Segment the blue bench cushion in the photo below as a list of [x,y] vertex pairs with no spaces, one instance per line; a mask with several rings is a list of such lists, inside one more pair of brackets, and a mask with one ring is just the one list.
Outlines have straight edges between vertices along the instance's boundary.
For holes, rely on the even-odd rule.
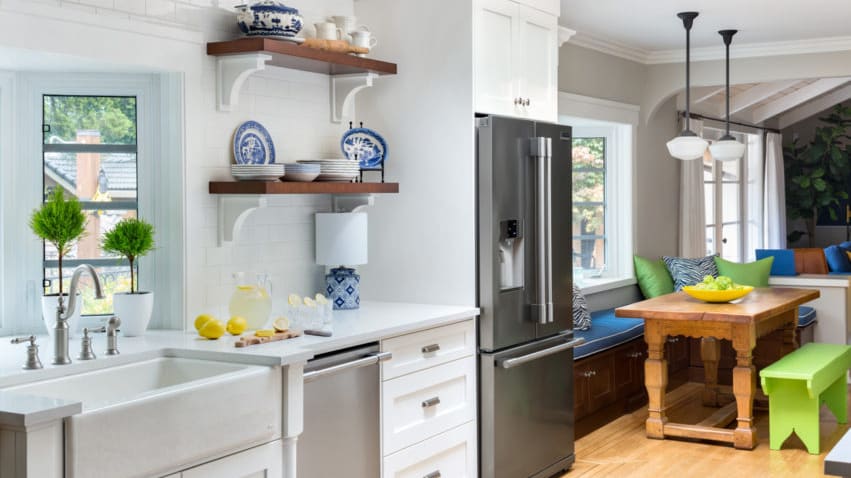
[[775,276],[793,276],[797,275],[795,264],[794,250],[788,249],[755,249],[756,260],[763,259],[767,257],[775,257],[771,267],[770,275]]
[[800,306],[798,310],[799,311],[798,324],[799,327],[805,327],[813,323],[816,319],[816,311],[811,307],[804,306]]
[[573,330],[575,337],[581,337],[585,339],[585,343],[575,348],[574,353],[574,358],[579,359],[617,346],[642,336],[644,332],[644,320],[633,318],[615,318],[613,309],[591,312],[592,322],[591,329],[584,331]]

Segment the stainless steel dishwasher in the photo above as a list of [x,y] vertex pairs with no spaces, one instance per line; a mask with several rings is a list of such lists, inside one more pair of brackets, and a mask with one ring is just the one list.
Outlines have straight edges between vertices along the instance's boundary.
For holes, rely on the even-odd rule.
[[359,478],[375,478],[380,476],[381,457],[380,448],[380,378],[379,363],[392,358],[389,352],[381,352],[376,343],[317,356],[306,364],[304,376],[304,430],[297,440],[297,468],[298,478],[325,478],[336,477]]

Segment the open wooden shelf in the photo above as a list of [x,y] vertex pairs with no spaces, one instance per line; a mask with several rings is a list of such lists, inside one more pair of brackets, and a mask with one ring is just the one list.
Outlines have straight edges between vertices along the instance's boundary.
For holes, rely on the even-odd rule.
[[374,73],[380,75],[395,75],[397,71],[397,64],[335,52],[324,51],[281,40],[266,38],[242,38],[235,40],[207,43],[207,55],[220,56],[253,53],[261,53],[271,55],[273,59],[267,64],[281,67],[332,75],[367,73]]
[[357,183],[335,182],[279,182],[257,181],[210,181],[209,186],[209,194],[236,195],[279,194],[354,194],[399,193],[399,183]]

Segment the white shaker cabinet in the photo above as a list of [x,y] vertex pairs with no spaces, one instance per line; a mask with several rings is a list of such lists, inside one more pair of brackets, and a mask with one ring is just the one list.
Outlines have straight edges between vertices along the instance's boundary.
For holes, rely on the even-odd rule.
[[281,440],[272,442],[243,451],[184,471],[180,474],[181,478],[279,478],[283,476],[283,446]]
[[519,117],[553,122],[557,121],[558,34],[558,17],[552,13],[510,0],[477,0],[475,4],[474,28],[475,32],[474,49],[475,108],[477,112]]
[[411,478],[434,477],[473,478],[477,476],[477,417],[475,338],[475,322],[472,318],[460,322],[382,340],[381,350],[393,353],[393,359],[382,363],[382,435],[383,477],[388,478]]

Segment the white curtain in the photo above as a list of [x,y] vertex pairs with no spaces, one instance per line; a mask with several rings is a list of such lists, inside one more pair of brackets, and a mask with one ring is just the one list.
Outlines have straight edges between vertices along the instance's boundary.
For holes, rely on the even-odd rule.
[[763,219],[764,243],[766,248],[786,248],[786,220],[784,167],[781,134],[769,132],[766,137],[765,179],[764,198],[764,212]]
[[763,134],[743,134],[739,140],[744,142],[747,146],[746,155],[746,172],[747,186],[745,194],[746,208],[745,224],[747,225],[745,232],[745,261],[755,261],[755,250],[765,248],[764,234],[763,230],[765,213],[764,208],[765,184],[764,168],[765,158],[763,146]]
[[[680,161],[681,168],[680,189],[679,237],[680,257],[702,257],[706,255],[706,229],[704,195],[704,172],[703,157],[697,159]],[[690,119],[690,129],[700,137],[703,132],[703,120]]]

